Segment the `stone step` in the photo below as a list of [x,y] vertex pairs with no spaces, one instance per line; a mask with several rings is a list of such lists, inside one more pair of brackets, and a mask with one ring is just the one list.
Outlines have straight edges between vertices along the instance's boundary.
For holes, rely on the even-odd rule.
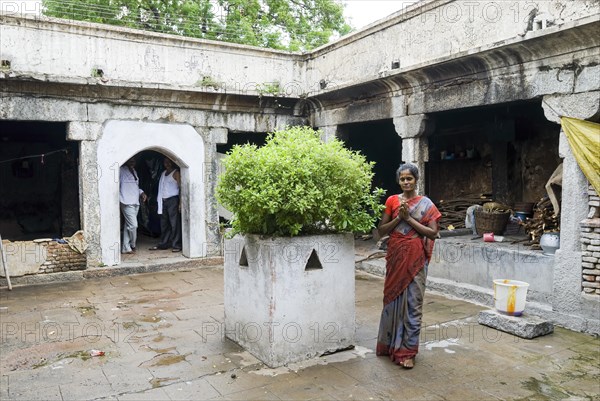
[[514,335],[522,338],[529,339],[549,334],[554,331],[554,325],[550,322],[538,317],[526,314],[526,313],[519,317],[504,315],[495,310],[480,311],[478,320],[479,324],[485,325]]
[[[90,268],[85,270],[81,270],[43,274],[29,275],[14,277],[11,276],[11,281],[13,285],[31,285],[44,284],[58,282],[64,282],[79,281],[87,279],[94,279],[105,277],[158,272],[163,271],[171,271],[219,266],[223,265],[223,257],[207,257],[190,259],[181,257],[176,259],[163,261],[159,262],[150,260],[143,263],[123,263],[119,266]],[[5,278],[0,277],[0,287],[6,286],[7,282]]]
[[372,274],[383,277],[385,277],[386,267],[385,258],[379,258],[375,259],[370,259],[364,260],[356,264],[356,269]]

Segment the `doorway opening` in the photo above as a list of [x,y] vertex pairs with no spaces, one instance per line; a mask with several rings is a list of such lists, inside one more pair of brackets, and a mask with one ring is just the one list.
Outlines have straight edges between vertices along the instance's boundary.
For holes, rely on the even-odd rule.
[[35,121],[6,121],[0,121],[0,209],[0,233],[3,239],[15,241],[25,241],[42,238],[59,238],[71,236],[80,229],[79,178],[78,166],[79,152],[79,142],[66,141],[66,123]]
[[374,168],[373,187],[378,187],[386,190],[386,196],[389,196],[399,191],[395,173],[401,162],[402,154],[402,141],[400,137],[396,132],[392,119],[387,120],[373,121],[340,125],[338,128],[338,136],[350,150],[359,151],[370,162],[375,162]]
[[[123,121],[113,120],[106,123],[101,137],[98,141],[96,160],[99,172],[115,171],[134,155],[147,150],[154,150],[166,155],[180,167],[181,185],[182,255],[189,258],[205,257],[209,247],[214,245],[207,242],[206,228],[207,224],[206,215],[204,140],[193,127],[185,124],[163,123],[153,123],[138,121]],[[114,178],[114,174],[98,174],[99,204],[99,212],[98,239],[100,263],[110,266],[119,264],[121,260],[119,221],[120,221],[119,200],[119,180]],[[90,220],[94,221],[92,208]]]
[[[139,181],[139,188],[147,196],[146,201],[141,200],[137,217],[137,240],[135,256],[123,256],[123,261],[127,262],[133,259],[164,257],[168,257],[180,255],[181,247],[181,215],[180,206],[177,214],[178,234],[180,240],[177,248],[157,249],[158,252],[150,252],[151,248],[157,247],[162,239],[161,217],[167,210],[163,207],[163,214],[158,214],[159,204],[159,184],[161,176],[165,170],[164,161],[168,156],[153,150],[143,150],[132,157],[135,161],[134,171]],[[125,216],[121,210],[120,220],[121,224],[121,241],[124,241]],[[180,174],[180,166],[174,161],[170,159],[173,165],[173,169]],[[120,167],[127,166],[127,161]]]
[[[261,147],[266,143],[267,133],[261,132],[230,132],[228,135],[228,142],[224,144],[217,144],[217,181],[223,171],[223,160],[228,152],[236,145],[252,144]],[[232,217],[232,213],[226,209],[221,204],[217,204],[219,220],[220,224],[228,224]]]
[[[456,202],[463,198],[471,200],[479,196],[512,207],[516,204],[522,205],[537,202],[546,194],[545,185],[561,162],[558,152],[560,127],[545,118],[540,100],[514,102],[500,105],[435,113],[436,129],[429,138],[429,161],[426,165],[427,193],[438,206],[442,200]],[[464,209],[451,222],[442,217],[441,226],[445,227],[451,224],[456,228],[464,227]]]

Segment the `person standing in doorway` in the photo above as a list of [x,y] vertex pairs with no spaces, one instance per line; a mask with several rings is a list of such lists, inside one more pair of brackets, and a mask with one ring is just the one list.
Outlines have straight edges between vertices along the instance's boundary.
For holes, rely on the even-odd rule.
[[163,162],[165,169],[162,174],[159,181],[158,194],[157,200],[158,206],[158,214],[161,215],[161,230],[160,243],[149,250],[160,250],[172,248],[173,253],[181,251],[182,245],[180,205],[180,172],[171,159],[165,158]]
[[120,209],[124,219],[124,224],[122,237],[121,250],[122,254],[130,254],[135,252],[136,248],[138,222],[137,217],[140,205],[140,200],[144,203],[147,199],[146,193],[139,188],[139,178],[135,168],[136,160],[132,156],[124,165],[120,167],[119,176],[119,191]]

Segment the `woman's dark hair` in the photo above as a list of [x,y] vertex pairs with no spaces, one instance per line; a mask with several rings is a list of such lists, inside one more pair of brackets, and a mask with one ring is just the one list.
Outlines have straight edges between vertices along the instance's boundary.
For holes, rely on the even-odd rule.
[[417,166],[411,163],[405,163],[400,165],[396,172],[396,180],[398,183],[400,176],[401,172],[407,170],[414,176],[416,181],[418,181],[419,177],[419,171]]

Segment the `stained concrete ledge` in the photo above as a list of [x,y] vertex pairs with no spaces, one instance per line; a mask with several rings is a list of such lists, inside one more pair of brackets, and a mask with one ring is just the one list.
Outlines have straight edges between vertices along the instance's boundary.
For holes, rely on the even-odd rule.
[[385,277],[386,269],[386,262],[384,257],[380,257],[382,258],[360,260],[360,262],[356,263],[356,269],[372,274],[382,277]]
[[530,339],[552,333],[554,330],[554,325],[548,321],[535,316],[524,314],[519,317],[504,315],[494,310],[488,310],[479,312],[478,323],[484,325],[509,333],[522,338]]
[[491,290],[493,279],[508,279],[524,281],[530,284],[527,295],[527,300],[551,305],[553,300],[554,270],[555,257],[544,255],[539,251],[532,250],[521,243],[513,244],[511,238],[518,240],[520,237],[506,237],[505,242],[493,243],[486,243],[480,239],[473,241],[470,236],[441,238],[436,241],[428,272],[428,278],[442,279],[457,283],[470,285]]
[[[31,285],[61,282],[71,282],[104,277],[120,276],[123,275],[183,270],[204,267],[223,266],[223,257],[208,257],[203,258],[180,260],[171,262],[151,263],[124,263],[119,266],[94,268],[83,270],[43,274],[19,276],[10,278],[12,285]],[[6,287],[7,283],[6,278],[2,277],[0,280],[0,287]]]
[[[490,307],[493,307],[494,303],[492,289],[466,283],[435,277],[430,273],[427,279],[427,290],[448,297],[452,297],[469,302]],[[553,309],[551,303],[530,301],[528,292],[527,309],[530,314],[535,314],[541,318],[551,320],[553,324],[574,330],[587,333],[596,334],[600,333],[600,322],[596,319],[591,319],[560,312]],[[362,271],[381,277],[385,277],[385,260],[382,258],[362,260],[356,263],[356,269]],[[599,302],[596,298],[581,296],[594,307]]]

